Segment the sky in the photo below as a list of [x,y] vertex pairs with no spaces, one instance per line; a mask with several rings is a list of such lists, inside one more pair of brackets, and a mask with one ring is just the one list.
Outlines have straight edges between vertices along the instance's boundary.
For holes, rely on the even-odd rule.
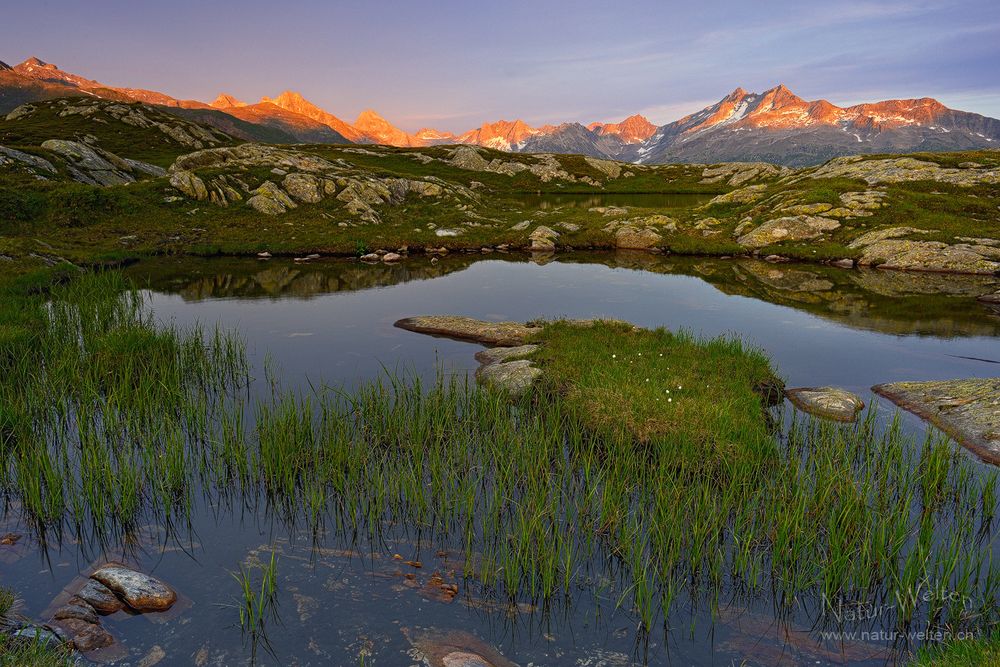
[[151,88],[179,98],[211,101],[221,91],[252,102],[291,88],[337,116],[352,121],[360,111],[371,107],[408,132],[424,126],[459,132],[492,120],[521,118],[532,124],[618,120],[639,112],[661,125],[711,104],[738,86],[757,93],[782,82],[805,99],[826,99],[839,105],[895,98],[931,96],[954,108],[1000,118],[1000,0],[816,1],[812,0],[672,1],[547,0],[495,2],[461,0],[419,1],[189,1],[34,0],[5,4],[0,19],[0,59],[12,65],[33,56],[109,85]]

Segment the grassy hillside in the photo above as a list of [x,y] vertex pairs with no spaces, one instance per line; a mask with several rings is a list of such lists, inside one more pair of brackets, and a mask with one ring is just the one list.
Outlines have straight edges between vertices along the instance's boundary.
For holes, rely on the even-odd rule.
[[[371,146],[294,145],[252,148],[252,153],[227,153],[239,140],[148,106],[78,99],[45,102],[0,122],[0,144],[50,159],[59,173],[43,173],[0,160],[0,252],[16,255],[37,251],[42,241],[53,254],[77,261],[164,253],[181,254],[362,254],[375,250],[521,248],[535,251],[595,248],[638,248],[682,254],[778,256],[813,261],[864,262],[904,268],[992,273],[1000,260],[1000,153],[991,151],[840,158],[819,167],[795,170],[758,163],[639,165],[598,160],[577,155],[513,154],[481,148],[446,146],[406,149]],[[184,177],[200,184],[201,191],[172,186],[170,177],[141,177],[137,183],[101,188],[74,184],[62,161],[38,146],[51,137],[85,141],[120,156],[168,167],[179,157],[210,146],[219,150],[175,164]],[[283,202],[262,213],[261,200],[276,197]]]

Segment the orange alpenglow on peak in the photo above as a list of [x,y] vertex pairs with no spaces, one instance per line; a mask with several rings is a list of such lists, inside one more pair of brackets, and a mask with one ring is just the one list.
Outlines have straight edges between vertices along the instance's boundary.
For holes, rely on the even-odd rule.
[[613,135],[618,137],[626,143],[641,143],[657,132],[657,127],[645,117],[639,114],[635,114],[618,123],[592,123],[587,126],[587,130],[596,131],[601,135]]
[[274,105],[280,108],[309,118],[325,125],[339,133],[350,141],[354,142],[363,141],[364,137],[353,127],[339,118],[329,113],[307,100],[301,94],[287,89],[275,98],[263,97],[261,103]]
[[796,95],[782,83],[759,94],[738,88],[714,105],[677,121],[684,134],[692,134],[722,126],[737,128],[762,128],[783,129],[822,125],[833,126],[846,123],[873,129],[890,129],[908,125],[930,125],[948,108],[933,99],[894,100],[848,107],[839,107],[826,100],[807,101]]
[[226,93],[220,93],[210,106],[219,109],[244,107],[248,104]]
[[372,109],[366,109],[360,113],[353,126],[355,130],[365,136],[369,142],[404,147],[425,145],[417,138],[412,136],[398,128]]

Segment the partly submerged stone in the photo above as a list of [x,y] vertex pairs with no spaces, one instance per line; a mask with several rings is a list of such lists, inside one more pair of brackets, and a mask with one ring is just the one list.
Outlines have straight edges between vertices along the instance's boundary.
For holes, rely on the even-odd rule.
[[150,575],[138,572],[122,565],[109,564],[92,573],[91,578],[99,582],[112,591],[132,609],[139,612],[164,611],[170,608],[177,600],[176,593],[160,580]]
[[540,347],[539,345],[530,344],[512,347],[500,347],[490,348],[477,352],[475,356],[476,360],[482,364],[487,365],[505,362],[514,359],[527,356],[537,351]]
[[865,407],[864,402],[852,392],[837,387],[821,387],[817,388],[795,388],[786,390],[785,394],[794,405],[804,411],[818,416],[845,422],[855,421],[858,413]]
[[415,332],[483,343],[487,345],[504,346],[514,346],[524,344],[529,337],[541,331],[541,327],[533,327],[515,322],[490,322],[462,316],[440,315],[442,316],[418,316],[401,319],[395,323],[397,327]]
[[513,361],[494,363],[481,366],[476,373],[477,380],[482,384],[505,391],[513,395],[522,395],[542,373],[540,369],[534,366],[530,360],[522,359]]
[[96,610],[99,614],[109,614],[114,613],[120,610],[124,607],[124,603],[115,595],[113,591],[103,584],[93,579],[89,579],[75,595],[83,600]]
[[404,628],[403,633],[418,652],[426,667],[517,667],[517,665],[506,658],[495,649],[468,632],[456,630],[438,630],[434,629],[416,630]]
[[995,465],[1000,465],[1000,378],[971,378],[946,381],[900,382],[877,385],[872,390],[903,408],[929,421],[984,460]]
[[98,622],[91,622],[77,618],[67,618],[53,621],[53,625],[57,626],[71,637],[72,644],[75,649],[82,652],[89,652],[108,647],[116,643],[113,635]]

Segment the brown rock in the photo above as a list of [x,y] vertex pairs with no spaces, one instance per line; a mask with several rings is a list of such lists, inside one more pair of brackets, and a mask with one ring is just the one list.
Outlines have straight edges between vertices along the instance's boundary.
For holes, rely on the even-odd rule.
[[101,583],[111,590],[131,608],[138,612],[164,611],[170,608],[177,599],[176,593],[162,582],[153,576],[141,573],[121,565],[107,565],[92,573],[91,578]]
[[124,608],[124,603],[107,587],[98,581],[91,579],[77,592],[76,596],[86,602],[98,612],[105,615],[114,613]]

